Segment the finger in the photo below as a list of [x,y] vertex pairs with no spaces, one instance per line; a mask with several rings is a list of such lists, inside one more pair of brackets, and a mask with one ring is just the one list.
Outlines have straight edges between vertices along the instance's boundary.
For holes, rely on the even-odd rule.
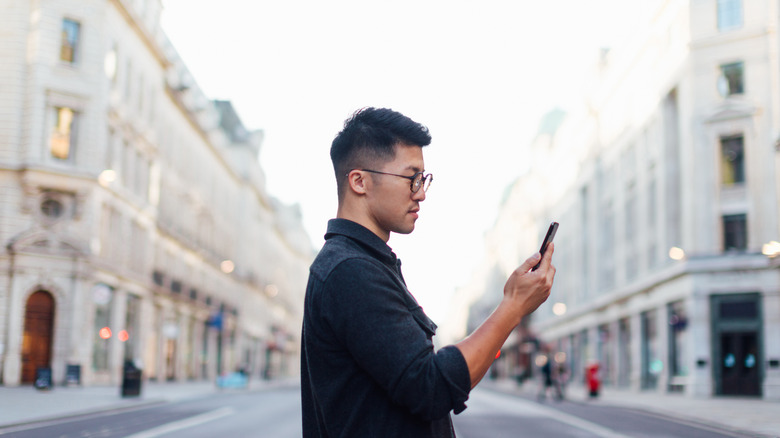
[[547,282],[551,287],[554,280],[556,269],[554,265],[550,265],[548,270],[546,271],[547,273]]
[[518,269],[520,272],[525,273],[531,270],[532,267],[539,263],[540,257],[540,253],[537,252],[530,257],[524,262],[521,265]]
[[551,264],[551,259],[554,252],[554,243],[550,242],[547,246],[545,253],[541,260],[540,268],[538,269],[543,269],[544,271],[548,270]]

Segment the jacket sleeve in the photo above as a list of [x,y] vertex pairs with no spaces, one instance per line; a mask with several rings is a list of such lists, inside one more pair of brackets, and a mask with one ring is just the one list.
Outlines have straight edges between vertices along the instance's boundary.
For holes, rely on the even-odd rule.
[[405,289],[386,269],[377,263],[363,259],[352,259],[342,263],[332,271],[324,290],[321,312],[326,322],[357,362],[389,395],[393,401],[408,408],[412,414],[427,420],[434,420],[447,416],[452,409],[456,414],[464,411],[470,388],[470,379],[467,364],[459,349],[451,345],[435,352],[431,339],[434,329],[425,323],[428,319],[421,308],[404,299]]

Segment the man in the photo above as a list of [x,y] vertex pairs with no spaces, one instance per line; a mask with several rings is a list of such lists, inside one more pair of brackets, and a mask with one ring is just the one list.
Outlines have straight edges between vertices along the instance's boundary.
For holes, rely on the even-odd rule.
[[390,109],[365,108],[354,113],[333,141],[331,151],[338,192],[337,218],[329,222],[324,246],[311,266],[305,301],[302,340],[302,397],[304,437],[454,437],[450,413],[464,411],[469,392],[484,376],[500,348],[515,326],[548,298],[555,271],[551,264],[552,244],[542,259],[540,269],[530,271],[541,257],[536,253],[512,273],[504,288],[504,299],[486,321],[469,337],[457,344],[435,351],[431,340],[437,327],[426,315],[406,288],[400,262],[387,244],[391,232],[407,234],[412,232],[433,176],[425,173],[422,149],[432,141],[427,128]]

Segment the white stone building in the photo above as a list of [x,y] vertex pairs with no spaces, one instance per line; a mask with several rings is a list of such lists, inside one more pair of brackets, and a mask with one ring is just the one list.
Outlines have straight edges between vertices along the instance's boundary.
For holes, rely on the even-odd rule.
[[672,0],[645,2],[631,39],[603,54],[586,82],[591,86],[581,105],[564,116],[552,112],[544,121],[529,156],[529,169],[510,189],[494,228],[488,233],[487,258],[468,287],[463,289],[461,301],[476,302],[477,290],[485,295],[474,311],[498,301],[501,291],[491,284],[491,271],[504,276],[537,248],[551,219],[560,222],[554,262],[558,270],[550,300],[533,314],[527,329],[505,348],[510,352],[497,366],[498,374],[515,375],[532,362],[518,359],[534,350],[534,339],[566,354],[575,381],[582,382],[583,369],[590,360],[598,360],[604,384],[640,391],[683,392],[689,396],[746,395],[780,400],[780,228],[778,195],[780,191],[780,0]]
[[31,383],[40,368],[50,368],[54,385],[78,379],[81,384],[119,384],[126,360],[141,366],[144,378],[157,380],[214,379],[219,374],[243,368],[254,376],[296,375],[298,368],[298,341],[306,276],[315,250],[303,229],[298,208],[282,205],[266,192],[258,157],[263,132],[247,132],[229,102],[207,100],[160,28],[160,0],[0,0],[3,22],[0,34],[0,250],[0,383],[10,386]]

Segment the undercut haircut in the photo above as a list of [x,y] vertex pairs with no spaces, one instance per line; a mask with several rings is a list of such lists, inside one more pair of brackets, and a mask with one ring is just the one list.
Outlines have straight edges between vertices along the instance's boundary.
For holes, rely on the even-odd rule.
[[345,121],[343,129],[337,134],[331,145],[330,154],[334,169],[339,197],[341,201],[344,191],[343,185],[346,181],[346,176],[352,169],[369,168],[393,160],[395,153],[394,146],[398,144],[423,147],[429,145],[431,141],[431,136],[427,127],[398,112],[385,108],[378,108],[369,107],[358,110]]

